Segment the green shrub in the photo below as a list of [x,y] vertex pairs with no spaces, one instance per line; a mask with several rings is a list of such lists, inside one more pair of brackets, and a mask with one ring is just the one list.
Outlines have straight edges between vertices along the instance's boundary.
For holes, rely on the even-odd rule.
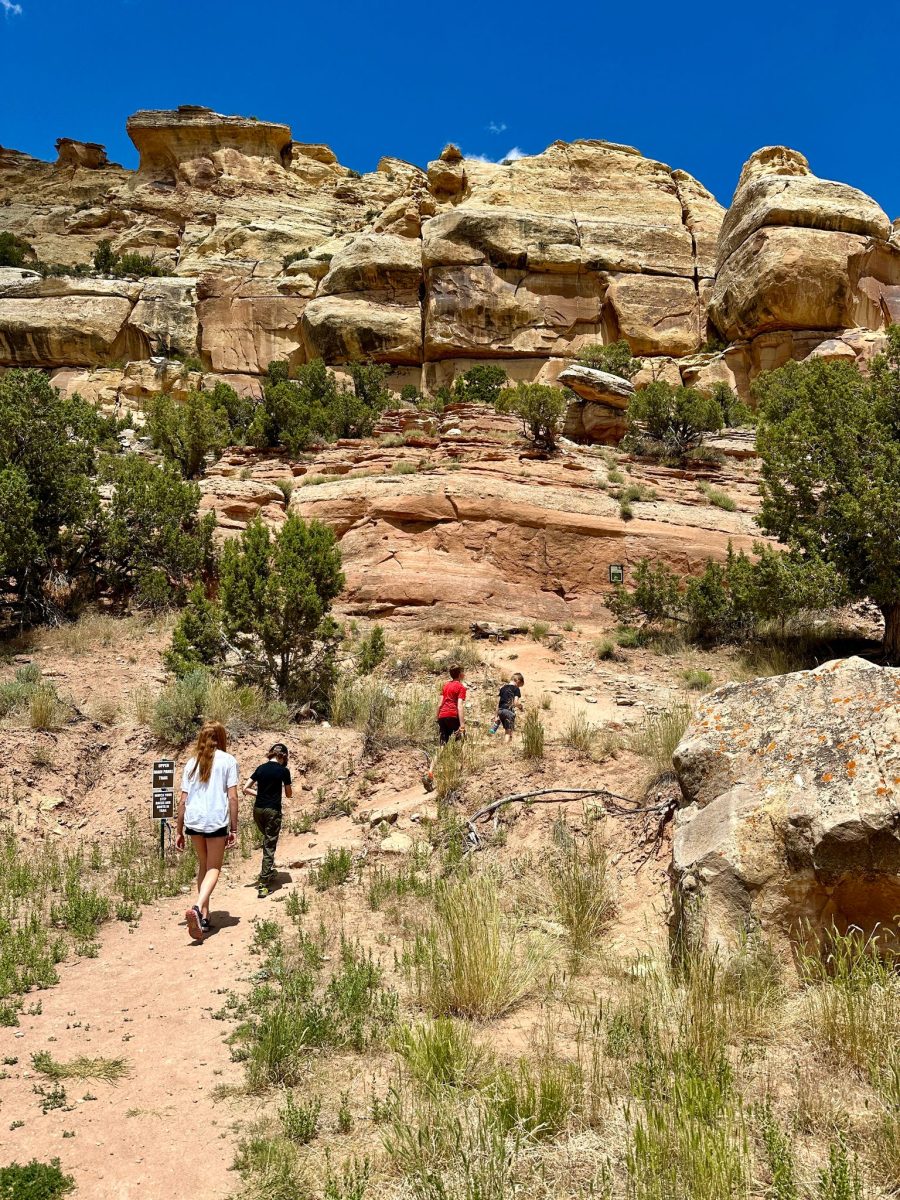
[[216,460],[231,439],[231,430],[226,410],[215,403],[209,393],[191,390],[183,401],[175,401],[171,395],[163,393],[151,399],[147,407],[147,429],[153,446],[160,451],[165,459],[177,464],[186,478],[193,479],[202,474],[208,459]]
[[765,530],[795,550],[803,560],[819,558],[834,569],[852,598],[870,598],[881,610],[884,620],[884,653],[889,662],[900,662],[900,481],[900,428],[897,421],[897,398],[900,393],[900,326],[889,326],[887,354],[877,357],[866,376],[852,363],[814,361],[791,364],[762,376],[752,385],[760,413],[757,444],[762,463],[762,507],[759,520]]
[[503,388],[507,383],[507,375],[501,366],[479,363],[454,379],[452,389],[454,401],[458,403],[479,404],[494,406]]
[[203,669],[194,668],[185,671],[181,676],[163,690],[155,701],[151,725],[154,735],[167,746],[182,746],[193,737],[201,721],[210,686],[210,675]]
[[707,483],[701,482],[698,486],[698,490],[702,493],[710,505],[728,511],[732,512],[737,510],[737,504],[727,493],[720,489],[714,487]]
[[611,661],[616,659],[616,643],[608,638],[599,638],[595,644],[595,654],[598,660],[603,661]]
[[655,381],[635,393],[628,404],[628,431],[624,444],[632,453],[643,456],[679,461],[689,452],[700,446],[707,433],[721,430],[723,421],[722,411],[718,403],[709,396],[688,387],[675,387],[662,381]]
[[273,689],[282,699],[326,706],[334,680],[334,655],[341,633],[329,614],[331,603],[342,587],[341,556],[333,530],[316,521],[308,522],[291,513],[280,530],[272,534],[259,518],[249,524],[240,537],[227,542],[220,563],[219,608],[224,636],[240,657],[242,677],[266,690]]
[[0,236],[0,266],[19,267],[27,266],[26,260],[34,257],[34,251],[32,246],[19,236],[7,231],[1,231]]
[[579,351],[577,360],[580,364],[609,373],[630,381],[642,369],[643,361],[633,357],[628,343],[623,339],[609,344],[591,344],[584,347]]
[[566,393],[561,389],[539,384],[521,382],[513,387],[507,387],[500,392],[496,401],[497,411],[519,417],[525,436],[539,448],[549,452],[554,452],[567,407]]
[[213,666],[223,659],[225,647],[218,606],[207,598],[205,589],[201,583],[196,583],[190,592],[186,603],[173,630],[171,644],[163,656],[168,669],[180,676],[199,667]]
[[558,919],[568,932],[573,955],[577,958],[596,948],[601,933],[614,911],[615,907],[605,848],[596,837],[590,836],[581,844],[566,830],[566,836],[549,857],[547,868],[551,893]]
[[348,368],[352,381],[351,387],[339,384],[335,376],[320,359],[299,366],[293,380],[289,376],[288,363],[270,362],[262,400],[248,429],[247,438],[255,446],[284,446],[290,454],[297,455],[314,444],[339,438],[369,437],[380,414],[393,400],[383,383],[391,368],[375,363],[351,363]]
[[[103,520],[96,479],[98,455],[102,449],[115,448],[115,425],[77,395],[63,399],[43,371],[10,369],[0,375],[0,528],[0,603],[11,610],[9,615],[18,623],[41,619],[58,611],[64,602],[53,580],[77,581],[86,592],[97,586],[95,559],[102,536]],[[77,594],[80,588],[69,586],[62,594]]]
[[387,649],[383,626],[375,625],[367,636],[361,638],[357,651],[357,665],[361,674],[369,674],[385,660]]
[[74,1178],[63,1173],[60,1167],[59,1159],[54,1159],[49,1163],[42,1163],[34,1159],[24,1166],[15,1162],[0,1168],[0,1200],[56,1200],[74,1190],[75,1185]]
[[121,597],[135,592],[147,607],[159,608],[182,598],[197,579],[210,573],[214,562],[213,536],[216,520],[212,512],[201,518],[199,513],[200,493],[197,485],[184,480],[176,469],[156,465],[136,454],[107,461],[102,478],[112,486],[112,495],[104,519],[102,569],[109,584]]
[[687,668],[681,672],[681,678],[685,687],[692,690],[701,691],[706,691],[710,686],[712,682],[712,675],[706,670],[699,668]]
[[296,1144],[305,1145],[312,1141],[317,1136],[319,1116],[321,1109],[321,1099],[316,1095],[307,1100],[296,1099],[293,1092],[288,1091],[285,1096],[285,1101],[279,1110],[279,1117],[286,1137]]
[[412,1026],[402,1024],[391,1039],[391,1046],[401,1057],[409,1073],[420,1087],[438,1096],[443,1088],[461,1088],[476,1087],[484,1079],[491,1057],[476,1044],[470,1025],[439,1016],[433,1020]]
[[329,848],[320,865],[309,873],[309,882],[319,891],[325,891],[332,887],[341,885],[347,882],[352,872],[353,860],[351,851],[346,848]]

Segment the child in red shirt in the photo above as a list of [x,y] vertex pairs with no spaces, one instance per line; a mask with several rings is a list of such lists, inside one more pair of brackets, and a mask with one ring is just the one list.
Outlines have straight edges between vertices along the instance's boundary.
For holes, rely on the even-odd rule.
[[463,734],[465,727],[464,715],[467,690],[463,682],[464,672],[460,666],[453,666],[449,669],[450,679],[442,688],[442,698],[437,715],[441,745],[446,744],[451,737]]
[[[461,666],[451,666],[449,670],[450,680],[443,685],[441,702],[437,714],[437,721],[441,746],[446,745],[451,739],[463,736],[465,729],[465,706],[467,690],[463,681],[464,672]],[[423,783],[427,792],[433,790],[434,782],[433,774],[434,766],[433,761],[423,777]]]

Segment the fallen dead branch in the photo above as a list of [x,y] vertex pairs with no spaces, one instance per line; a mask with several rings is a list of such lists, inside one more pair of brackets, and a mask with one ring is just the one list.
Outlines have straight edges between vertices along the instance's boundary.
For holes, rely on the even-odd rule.
[[659,828],[663,827],[674,810],[675,803],[672,797],[651,805],[639,805],[632,800],[603,788],[582,789],[568,788],[555,788],[510,795],[497,800],[481,809],[466,821],[468,832],[469,850],[481,848],[481,841],[476,828],[477,823],[485,820],[505,806],[512,803],[534,804],[541,803],[566,803],[591,797],[601,799],[607,812],[614,816],[627,818],[656,813],[659,817]]

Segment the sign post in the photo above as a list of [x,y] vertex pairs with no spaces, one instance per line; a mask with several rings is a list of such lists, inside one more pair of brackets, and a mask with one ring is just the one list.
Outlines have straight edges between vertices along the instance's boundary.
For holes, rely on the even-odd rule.
[[625,569],[624,564],[609,564],[609,579],[610,583],[619,585],[624,583]]
[[175,763],[172,759],[154,760],[152,772],[152,791],[151,818],[160,821],[160,858],[165,856],[165,838],[169,820],[175,817],[175,800],[174,783]]

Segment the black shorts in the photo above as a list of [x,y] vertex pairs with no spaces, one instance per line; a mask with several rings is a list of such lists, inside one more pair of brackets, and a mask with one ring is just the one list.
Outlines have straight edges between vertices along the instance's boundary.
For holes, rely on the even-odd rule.
[[440,743],[443,745],[449,742],[452,737],[458,734],[460,727],[460,721],[458,717],[439,717],[438,722],[440,737]]
[[504,709],[498,710],[498,718],[505,732],[512,733],[514,730],[516,719],[516,714],[514,710]]
[[200,836],[208,839],[221,838],[227,838],[229,835],[229,827],[227,826],[211,832],[201,831],[186,826],[184,832],[190,836]]

